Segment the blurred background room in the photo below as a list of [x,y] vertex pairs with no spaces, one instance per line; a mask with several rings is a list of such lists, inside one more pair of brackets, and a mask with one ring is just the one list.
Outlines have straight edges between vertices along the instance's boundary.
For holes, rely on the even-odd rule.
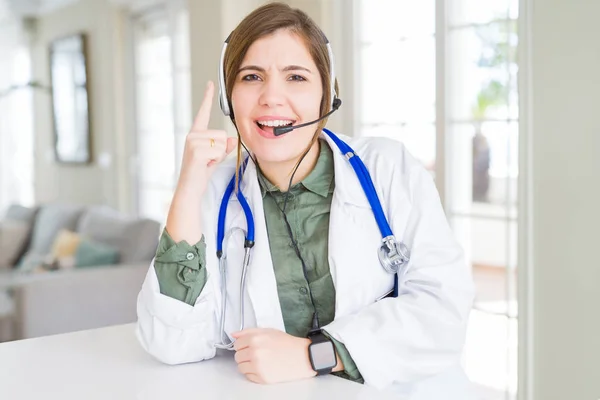
[[[343,107],[329,119],[329,129],[351,136],[385,136],[402,141],[434,177],[449,221],[468,258],[477,290],[462,361],[482,400],[595,400],[600,398],[600,313],[600,264],[595,250],[600,222],[600,118],[600,47],[599,0],[286,0],[311,15],[322,26],[333,47]],[[136,297],[156,247],[179,173],[184,142],[208,79],[216,80],[222,42],[233,27],[263,0],[0,0],[0,341],[8,341],[134,322]],[[213,106],[211,126],[235,134],[232,124]]]

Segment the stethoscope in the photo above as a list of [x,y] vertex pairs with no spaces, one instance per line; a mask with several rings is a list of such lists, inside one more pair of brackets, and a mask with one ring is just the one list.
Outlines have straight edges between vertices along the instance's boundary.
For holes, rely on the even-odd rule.
[[[349,162],[354,170],[372,209],[376,221],[382,236],[382,244],[378,251],[378,258],[385,271],[394,275],[394,285],[391,297],[398,297],[398,276],[405,273],[410,257],[410,251],[404,243],[396,240],[384,213],[378,196],[369,172],[360,158],[348,144],[343,141],[327,128],[322,130],[329,136]],[[228,202],[235,188],[236,177],[235,173],[225,191],[219,210],[217,233],[217,256],[219,260],[219,265],[221,280],[221,302],[220,329],[221,343],[216,343],[215,347],[223,349],[231,349],[235,343],[226,336],[224,327],[226,312],[226,280],[227,256],[223,251],[223,245],[235,231],[241,231],[245,234],[244,249],[244,255],[240,285],[240,332],[244,327],[244,304],[243,297],[245,290],[247,271],[250,262],[251,250],[255,244],[254,237],[255,230],[254,219],[250,207],[244,196],[240,187],[236,194],[245,215],[247,227],[247,232],[240,228],[232,229],[225,238],[225,220]],[[240,167],[239,176],[242,176],[248,161],[247,157]]]

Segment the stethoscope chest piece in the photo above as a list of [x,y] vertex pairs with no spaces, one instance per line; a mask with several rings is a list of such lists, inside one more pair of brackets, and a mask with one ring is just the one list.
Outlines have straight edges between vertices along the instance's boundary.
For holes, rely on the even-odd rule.
[[379,249],[378,254],[380,262],[385,271],[391,274],[397,274],[401,269],[407,265],[410,259],[410,252],[407,246],[402,242],[397,242],[393,236],[388,236],[383,239],[383,243]]

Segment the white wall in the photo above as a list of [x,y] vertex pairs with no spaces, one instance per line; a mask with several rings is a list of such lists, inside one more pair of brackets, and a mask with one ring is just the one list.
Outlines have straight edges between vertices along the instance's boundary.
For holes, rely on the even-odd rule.
[[532,169],[531,173],[533,252],[533,360],[534,364],[533,387],[536,400],[595,400],[600,398],[600,261],[599,253],[600,205],[600,75],[600,25],[598,21],[600,2],[585,0],[523,0],[531,3],[531,83]]
[[[84,0],[39,18],[32,56],[33,62],[33,77],[45,84],[50,84],[49,61],[48,50],[51,41],[62,36],[80,32],[88,33],[89,96],[93,157],[93,164],[79,166],[58,164],[54,161],[53,150],[54,137],[50,95],[37,93],[35,97],[36,116],[35,121],[35,190],[37,202],[57,201],[65,201],[89,204],[97,203],[110,205],[119,208],[120,202],[119,197],[124,190],[122,179],[127,173],[127,156],[119,146],[119,135],[125,135],[118,120],[119,110],[122,104],[120,72],[115,67],[121,53],[120,16],[118,10],[107,1]],[[105,152],[111,159],[111,164],[102,168],[98,163],[98,156]]]
[[218,68],[221,49],[227,34],[227,29],[224,23],[223,13],[225,7],[223,3],[231,0],[219,1],[198,1],[188,0],[190,20],[190,30],[191,74],[192,87],[191,91],[192,103],[192,114],[195,116],[202,102],[206,86],[208,80],[212,80],[215,85],[215,97],[212,110],[210,125],[212,129],[223,129],[229,125],[218,106],[217,98],[218,92]]

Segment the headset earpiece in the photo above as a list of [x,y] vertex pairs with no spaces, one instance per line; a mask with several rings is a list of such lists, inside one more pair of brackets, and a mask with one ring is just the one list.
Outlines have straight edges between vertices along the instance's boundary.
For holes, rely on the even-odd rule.
[[221,109],[225,116],[229,116],[231,113],[226,93],[225,79],[224,72],[224,58],[226,50],[231,34],[226,38],[226,39],[223,45],[220,60],[219,68],[218,72],[219,86],[219,102]]
[[228,103],[226,99],[226,96],[220,89],[219,94],[219,101],[220,107],[225,116],[229,116],[230,114],[230,112]]

